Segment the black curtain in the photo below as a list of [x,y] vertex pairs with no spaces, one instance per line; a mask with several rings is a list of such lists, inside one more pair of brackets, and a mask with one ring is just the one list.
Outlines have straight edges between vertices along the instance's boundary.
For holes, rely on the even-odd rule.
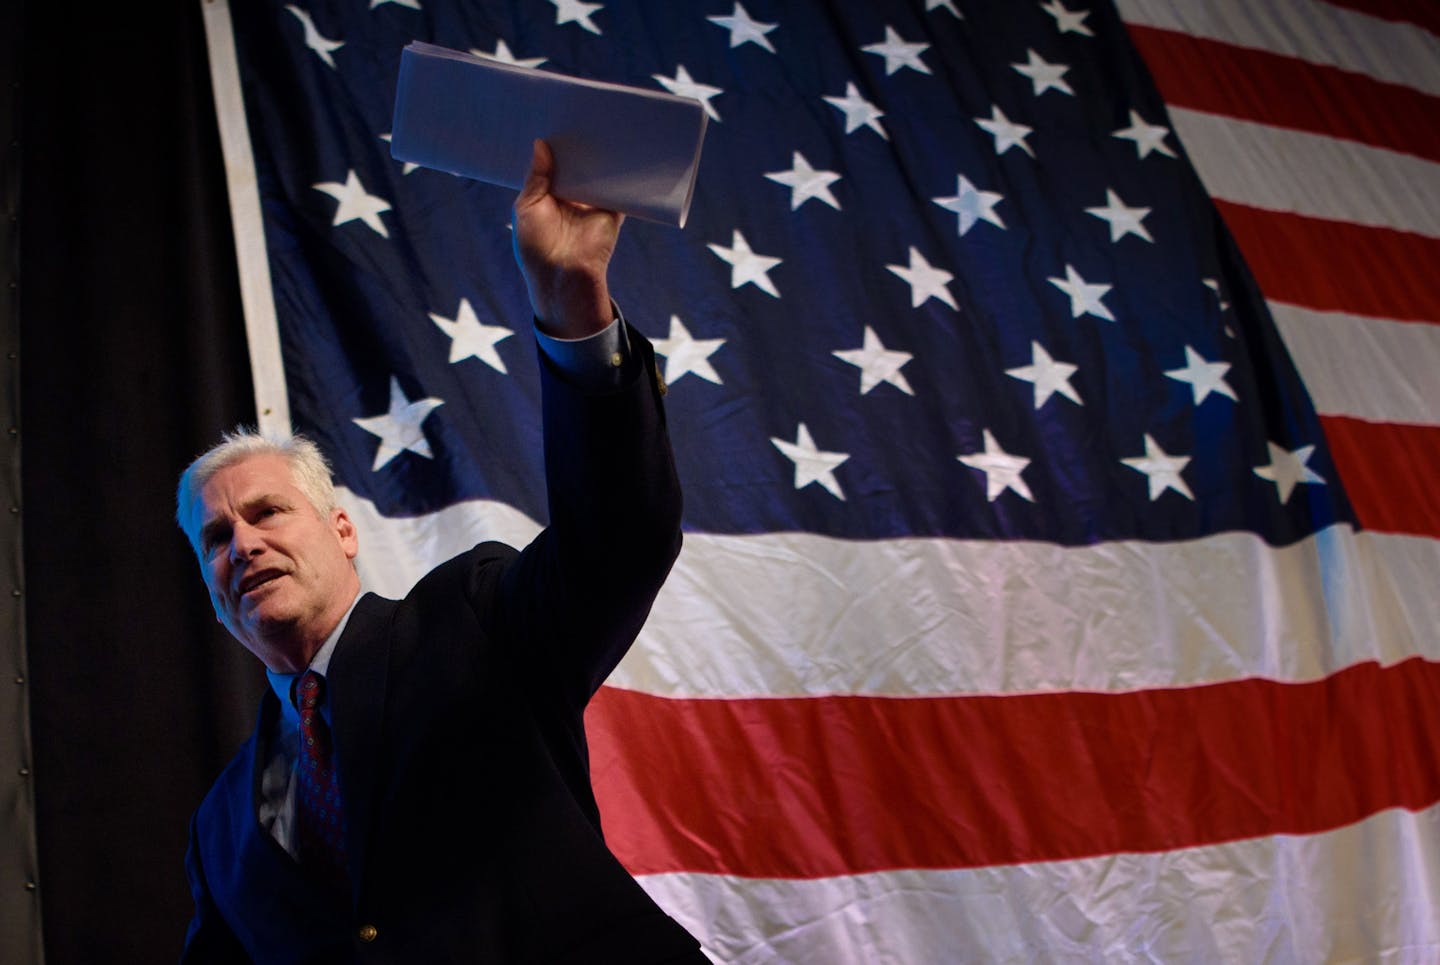
[[172,522],[174,481],[185,464],[224,430],[254,415],[221,157],[198,0],[87,6],[29,0],[21,10],[20,140],[20,398],[25,602],[39,851],[38,889],[49,965],[174,961],[191,907],[182,871],[188,815],[250,726],[263,679],[258,666],[216,623],[188,548]]

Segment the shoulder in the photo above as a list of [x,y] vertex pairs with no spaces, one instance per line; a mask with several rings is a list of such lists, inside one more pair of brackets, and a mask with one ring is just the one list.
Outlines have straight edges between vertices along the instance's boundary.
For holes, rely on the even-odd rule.
[[488,540],[438,565],[418,581],[405,597],[404,604],[412,605],[436,596],[449,596],[458,593],[471,597],[485,592],[488,587],[497,582],[507,567],[518,555],[518,551],[506,544]]

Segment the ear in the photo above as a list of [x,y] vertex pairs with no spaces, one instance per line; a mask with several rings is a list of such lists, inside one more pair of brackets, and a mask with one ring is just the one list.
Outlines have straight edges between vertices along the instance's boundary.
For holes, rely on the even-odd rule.
[[343,508],[337,507],[330,513],[330,523],[347,558],[354,560],[358,553],[358,532],[353,522]]

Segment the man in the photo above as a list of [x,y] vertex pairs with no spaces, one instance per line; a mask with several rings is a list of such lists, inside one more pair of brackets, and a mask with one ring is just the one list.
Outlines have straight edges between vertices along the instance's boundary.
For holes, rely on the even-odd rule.
[[431,571],[401,602],[361,593],[353,565],[360,539],[347,513],[335,505],[327,467],[309,442],[234,436],[191,464],[180,481],[176,516],[195,548],[219,620],[267,666],[270,682],[255,733],[215,783],[193,818],[187,868],[196,905],[183,962],[614,963],[706,962],[694,939],[655,905],[605,848],[589,777],[582,717],[585,704],[636,636],[679,548],[680,502],[650,347],[615,317],[605,278],[622,217],[554,198],[549,190],[554,161],[538,141],[531,170],[516,202],[516,252],[529,290],[541,344],[545,447],[551,525],[521,552],[485,543]]

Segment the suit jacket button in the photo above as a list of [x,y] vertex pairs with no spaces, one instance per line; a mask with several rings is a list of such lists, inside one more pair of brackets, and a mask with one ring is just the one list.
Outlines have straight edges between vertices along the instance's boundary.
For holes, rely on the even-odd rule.
[[367,943],[373,942],[376,938],[378,934],[377,928],[371,924],[364,924],[358,928],[358,937],[362,942]]

